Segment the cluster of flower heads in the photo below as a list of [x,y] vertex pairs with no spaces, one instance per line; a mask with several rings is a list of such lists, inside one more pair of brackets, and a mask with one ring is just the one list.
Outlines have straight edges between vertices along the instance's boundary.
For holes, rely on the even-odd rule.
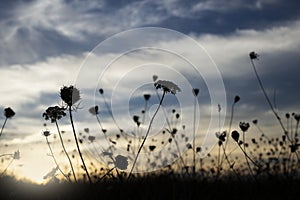
[[176,91],[181,92],[181,90],[177,85],[170,81],[162,80],[158,80],[158,81],[154,83],[155,88],[157,89],[161,89],[165,92],[167,93],[171,93],[175,95],[178,92]]
[[53,123],[57,120],[59,120],[63,117],[66,116],[65,110],[66,109],[58,106],[53,106],[55,107],[48,107],[44,113],[41,115],[46,119],[44,120],[49,120],[50,118],[51,122],[52,123]]

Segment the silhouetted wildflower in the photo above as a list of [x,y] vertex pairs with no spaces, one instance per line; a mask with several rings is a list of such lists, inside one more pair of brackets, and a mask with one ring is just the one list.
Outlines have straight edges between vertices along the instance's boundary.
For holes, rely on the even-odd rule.
[[147,102],[150,98],[152,96],[149,94],[144,94],[144,98]]
[[293,145],[289,145],[291,152],[293,153],[297,151],[300,145],[300,144],[291,144]]
[[250,55],[250,59],[258,59],[259,55],[253,51],[251,53],[250,51],[249,57]]
[[221,132],[223,133],[217,132],[216,133],[216,137],[222,142],[224,142],[226,137],[226,132]]
[[52,123],[53,123],[57,120],[61,119],[62,117],[66,116],[65,109],[66,108],[62,108],[58,106],[53,106],[55,107],[48,107],[44,113],[41,115],[46,119],[44,120],[49,120],[50,118],[51,122]]
[[247,131],[250,126],[250,124],[245,122],[240,122],[239,126],[242,131],[245,132]]
[[66,87],[68,86],[63,86],[65,87],[61,88],[60,93],[61,99],[70,107],[74,105],[74,104],[80,100],[80,91],[75,87],[71,85],[72,86]]
[[7,118],[12,118],[15,114],[15,112],[9,107],[7,108],[5,108],[4,111],[4,116]]
[[153,80],[155,83],[158,78],[158,76],[157,75],[153,75]]
[[199,92],[199,89],[198,88],[194,88],[193,91],[194,96],[198,96]]
[[161,89],[165,92],[167,93],[169,92],[175,95],[177,91],[180,92],[181,90],[177,85],[170,81],[162,80],[158,80],[158,81],[154,83],[155,88],[157,89]]
[[91,143],[94,142],[95,138],[95,136],[88,136],[88,139]]
[[150,145],[149,148],[150,151],[152,151],[157,147],[154,145]]
[[51,135],[50,131],[46,130],[47,131],[43,131],[43,136],[47,137]]
[[258,122],[258,120],[256,119],[252,121],[254,125],[255,123],[255,126]]
[[186,145],[187,149],[192,149],[192,145],[189,143],[187,144]]
[[285,113],[287,114],[285,115],[288,120],[290,118],[290,114],[289,113]]
[[89,111],[92,115],[98,115],[99,113],[99,108],[96,104],[96,106],[90,108]]
[[101,88],[100,87],[99,92],[101,95],[104,93],[104,90]]
[[20,151],[18,150],[14,152],[13,159],[18,160],[20,159]]
[[240,134],[235,130],[233,132],[232,130],[231,137],[237,142],[238,142]]
[[297,122],[299,122],[300,118],[300,114],[295,114],[294,117]]
[[120,169],[122,170],[126,170],[128,166],[128,158],[124,156],[120,155],[119,155],[115,157],[115,166]]
[[239,96],[235,96],[234,101],[234,103],[237,103],[240,99],[240,97]]

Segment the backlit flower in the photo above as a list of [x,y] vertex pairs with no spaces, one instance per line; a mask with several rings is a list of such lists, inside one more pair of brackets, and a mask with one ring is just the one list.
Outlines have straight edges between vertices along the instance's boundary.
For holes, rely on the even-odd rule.
[[194,96],[197,96],[199,93],[199,89],[198,88],[194,88],[193,91]]
[[43,131],[43,136],[47,137],[51,135],[50,131],[46,130],[47,131]]
[[253,51],[252,53],[251,51],[249,55],[251,60],[256,59],[258,59],[259,55]]
[[144,94],[144,98],[146,102],[147,101],[150,99],[151,95],[149,94]]
[[99,108],[96,104],[96,106],[90,108],[89,111],[92,115],[98,115],[99,113]]
[[58,106],[53,106],[55,107],[48,107],[44,113],[41,115],[46,119],[44,120],[49,120],[50,118],[51,122],[52,123],[53,123],[57,120],[61,119],[62,117],[66,116],[65,109],[66,108],[62,108]]
[[232,130],[231,137],[237,142],[238,142],[240,134],[235,130],[233,132]]
[[5,108],[4,111],[4,115],[6,118],[10,118],[14,116],[15,114],[15,112],[9,107],[7,108]]
[[14,152],[13,159],[18,160],[20,159],[20,151],[18,150]]
[[63,86],[65,87],[61,88],[60,93],[61,98],[67,105],[71,107],[73,105],[80,100],[80,91],[78,89],[71,85],[72,86],[66,87],[68,86]]
[[165,92],[169,92],[175,95],[177,91],[180,92],[181,90],[177,85],[170,81],[162,80],[158,80],[158,81],[154,83],[154,85],[156,88],[157,89],[161,89]]
[[247,131],[250,126],[250,124],[245,122],[240,122],[239,126],[242,131],[245,132]]

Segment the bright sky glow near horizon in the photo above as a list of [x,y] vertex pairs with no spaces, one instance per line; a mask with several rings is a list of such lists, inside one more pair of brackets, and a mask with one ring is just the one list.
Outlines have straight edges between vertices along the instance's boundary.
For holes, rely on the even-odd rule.
[[[259,73],[269,95],[273,100],[274,93],[278,113],[284,118],[285,113],[300,113],[299,105],[300,93],[300,59],[299,55],[300,49],[300,3],[296,1],[270,0],[245,1],[239,0],[190,0],[186,1],[174,0],[139,0],[122,1],[96,0],[80,1],[56,0],[52,1],[19,0],[15,1],[0,1],[0,111],[10,106],[17,114],[8,120],[0,140],[0,155],[20,150],[21,156],[20,160],[15,160],[8,169],[8,173],[12,173],[21,178],[27,178],[39,183],[43,182],[43,176],[56,166],[51,157],[45,139],[42,135],[42,131],[47,129],[56,134],[55,125],[45,121],[42,114],[47,107],[61,104],[59,93],[61,86],[76,84],[82,92],[82,108],[74,113],[77,132],[84,133],[84,128],[90,128],[90,134],[96,135],[99,131],[98,124],[87,110],[97,102],[100,106],[100,113],[104,116],[103,124],[109,131],[115,128],[97,90],[102,86],[106,95],[114,92],[114,108],[120,124],[134,124],[132,118],[126,117],[128,113],[132,115],[139,114],[144,105],[140,98],[145,89],[154,100],[156,93],[151,88],[153,74],[160,78],[172,81],[184,89],[182,93],[178,93],[179,105],[171,96],[166,98],[167,110],[177,106],[187,121],[191,121],[193,116],[184,113],[193,113],[193,96],[190,90],[190,98],[185,92],[191,89],[185,83],[187,76],[192,86],[201,88],[198,100],[201,116],[199,126],[204,129],[208,128],[211,115],[217,116],[217,105],[211,105],[209,86],[205,79],[214,80],[216,74],[212,72],[212,63],[207,60],[209,55],[216,65],[224,84],[226,96],[223,102],[227,102],[221,113],[225,120],[225,130],[228,126],[230,107],[235,95],[240,95],[241,101],[237,104],[233,128],[237,128],[240,121],[250,121],[258,118],[260,126],[272,137],[278,125],[267,104],[256,80],[249,58],[249,52],[254,51],[261,56],[255,62]],[[112,62],[121,53],[128,48],[145,45],[167,49],[176,49],[187,58],[203,60],[201,71],[206,75],[200,79],[193,79],[195,74],[189,63],[169,52],[155,49],[140,49],[129,53]],[[150,37],[149,28],[145,29],[149,35],[140,33],[122,40],[117,40],[117,45],[105,46],[110,38],[115,37],[122,32],[146,27],[156,27],[187,36],[186,38],[159,37],[158,33]],[[66,140],[71,136],[71,128],[67,117],[59,122],[60,128],[66,132],[64,136]],[[105,66],[98,64],[113,62],[102,79],[96,79]],[[208,54],[198,51],[189,43],[190,39],[201,45]],[[52,136],[49,138],[57,155],[61,158],[59,143],[55,143]],[[83,146],[84,149],[96,157],[95,146]],[[75,147],[71,142],[66,145],[71,153]],[[9,162],[5,161],[1,166],[2,172]],[[1,113],[0,126],[6,119]],[[250,128],[249,134],[256,134],[256,130]],[[155,107],[149,106],[151,115]],[[203,139],[204,135],[200,135],[197,142]],[[130,71],[123,65],[133,67]],[[223,92],[214,90],[215,95]],[[144,81],[144,86],[136,84]],[[117,88],[109,88],[114,83]],[[192,131],[191,123],[187,130]],[[159,103],[152,100],[151,105]],[[131,125],[126,127],[130,133]],[[96,145],[105,145],[103,141]]]

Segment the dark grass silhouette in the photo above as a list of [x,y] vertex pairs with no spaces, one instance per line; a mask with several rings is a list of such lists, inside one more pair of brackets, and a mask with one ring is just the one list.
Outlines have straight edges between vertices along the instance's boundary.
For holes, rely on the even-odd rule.
[[299,199],[300,192],[299,187],[300,182],[299,179],[287,179],[279,177],[269,177],[256,182],[250,181],[246,178],[242,180],[231,179],[229,176],[219,180],[214,180],[210,179],[202,180],[197,177],[193,178],[183,178],[180,176],[157,175],[159,176],[146,176],[138,178],[133,178],[128,182],[124,183],[117,180],[109,180],[91,185],[84,183],[49,183],[46,185],[36,185],[16,180],[10,177],[4,177],[0,179],[0,195],[1,199],[41,199],[45,200],[60,199],[68,199],[72,200],[77,199],[120,199],[124,200],[129,199],[225,199],[241,199],[245,200],[250,199]]

